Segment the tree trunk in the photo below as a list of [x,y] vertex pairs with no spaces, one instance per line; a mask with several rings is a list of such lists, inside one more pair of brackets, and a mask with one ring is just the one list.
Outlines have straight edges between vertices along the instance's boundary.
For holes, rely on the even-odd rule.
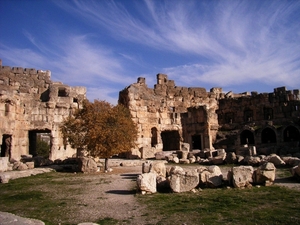
[[106,172],[109,168],[108,167],[108,158],[105,158],[105,167],[104,169]]

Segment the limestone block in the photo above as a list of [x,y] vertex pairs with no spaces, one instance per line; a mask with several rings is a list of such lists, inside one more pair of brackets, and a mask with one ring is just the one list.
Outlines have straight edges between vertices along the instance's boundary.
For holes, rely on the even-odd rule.
[[0,183],[8,183],[11,178],[9,174],[1,173],[0,174]]
[[90,173],[97,172],[98,169],[96,161],[92,158],[84,157],[80,157],[79,159],[78,157],[79,163],[78,168],[79,166],[79,171],[85,173]]
[[288,165],[293,167],[298,165],[299,163],[300,165],[300,158],[294,157],[283,157],[282,160]]
[[0,172],[3,172],[8,170],[9,157],[0,157]]
[[[140,148],[141,156],[142,159],[146,159],[155,158],[155,153],[156,149],[154,148],[142,147]],[[145,146],[145,144],[142,145]]]
[[295,166],[291,169],[292,176],[297,177],[295,178],[300,178],[300,162],[299,165]]
[[155,158],[158,160],[165,160],[166,158],[166,156],[171,155],[172,155],[173,151],[160,151],[155,153]]
[[146,173],[138,175],[137,180],[137,186],[138,190],[140,190],[143,194],[146,193],[155,193],[157,192],[156,183],[156,177],[157,177],[156,173],[155,173],[149,172],[151,173]]
[[34,162],[26,162],[25,164],[27,165],[28,169],[33,169],[34,167]]
[[174,163],[179,163],[179,161],[180,161],[178,157],[174,157],[173,160]]
[[185,192],[190,191],[199,185],[199,175],[197,171],[195,170],[191,170],[185,171],[173,169],[173,170],[170,171],[170,177],[168,177],[169,183],[170,183],[170,187],[172,190],[172,191],[177,193],[181,192]]
[[181,155],[181,159],[187,159],[188,153],[188,151],[180,151]]
[[190,144],[188,143],[182,143],[181,146],[181,150],[184,151],[190,151]]
[[218,187],[222,185],[223,175],[219,167],[214,165],[215,166],[209,166],[208,168],[204,167],[200,167],[196,170],[198,171],[200,180],[199,183],[208,187],[214,188]]
[[261,161],[261,158],[257,156],[246,156],[244,160],[248,165],[255,166],[259,165]]
[[210,159],[212,160],[210,160],[212,164],[216,165],[220,165],[224,164],[224,162],[226,158],[226,152],[225,154],[216,156],[212,158]]
[[188,159],[179,159],[179,163],[182,164],[190,164],[190,160]]
[[231,173],[228,173],[228,176],[232,176],[233,177],[228,177],[228,181],[232,181],[234,187],[239,188],[251,186],[251,185],[253,182],[253,176],[254,170],[252,166],[241,166],[237,167],[233,167],[231,170]]
[[257,168],[254,174],[255,174],[255,182],[259,184],[271,184],[275,181],[276,169],[276,168],[273,163],[268,162],[262,165]]
[[152,166],[152,162],[148,161],[147,161],[143,163],[142,164],[142,173],[149,173],[151,170]]
[[266,157],[266,159],[268,162],[272,162],[275,166],[278,166],[285,165],[285,163],[279,156],[275,154],[271,154],[270,156]]
[[21,162],[17,162],[16,164],[14,163],[13,169],[16,170],[21,170],[19,171],[26,170],[28,169],[28,166],[25,164]]
[[194,156],[192,158],[191,156],[188,160],[191,162],[189,163],[195,163],[196,161],[196,157]]
[[151,171],[149,172],[153,172],[157,174],[157,176],[166,177],[166,167],[164,162],[153,162],[152,164]]

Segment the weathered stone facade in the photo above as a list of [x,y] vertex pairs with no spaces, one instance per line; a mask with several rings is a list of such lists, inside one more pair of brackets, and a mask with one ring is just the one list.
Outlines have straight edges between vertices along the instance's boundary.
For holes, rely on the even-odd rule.
[[299,152],[300,132],[300,89],[289,91],[284,87],[274,88],[274,93],[262,93],[258,94],[257,92],[245,93],[237,95],[225,96],[225,98],[219,100],[219,109],[217,110],[219,125],[218,139],[215,145],[219,148],[225,148],[235,150],[243,150],[242,146],[246,145],[251,146],[256,146],[257,153],[267,155],[272,153],[283,154]]
[[76,153],[76,150],[67,145],[62,138],[59,127],[64,118],[70,115],[74,109],[79,108],[83,100],[86,99],[86,87],[72,87],[65,85],[60,82],[53,82],[50,78],[50,71],[46,71],[17,67],[2,66],[2,62],[0,59],[0,131],[1,157],[7,156],[11,159],[19,160],[22,155],[35,155],[36,133],[47,133],[50,137],[50,153],[49,158],[52,160],[70,157]]
[[244,150],[252,152],[259,151],[266,154],[273,153],[291,153],[299,151],[300,131],[300,101],[299,90],[288,91],[283,87],[274,89],[274,93],[265,93],[259,94],[255,92],[239,94],[223,93],[221,88],[212,88],[209,93],[203,88],[176,87],[173,80],[168,80],[167,75],[157,74],[157,84],[152,88],[148,88],[144,78],[138,78],[137,83],[132,84],[119,93],[119,102],[129,108],[134,120],[137,124],[139,133],[137,142],[139,147],[132,151],[133,156],[144,158],[150,158],[158,151],[180,150],[183,143],[190,143],[190,149],[208,149],[221,148],[231,151],[241,152]]
[[132,114],[134,120],[138,125],[139,136],[137,141],[138,143],[138,149],[133,150],[132,154],[144,158],[152,157],[156,152],[181,149],[182,143],[186,142],[200,149],[209,148],[213,148],[213,144],[218,130],[218,118],[216,112],[218,108],[218,100],[223,97],[222,88],[212,88],[209,93],[203,88],[195,88],[177,87],[173,80],[168,80],[167,75],[161,74],[157,74],[157,83],[154,88],[148,88],[144,78],[138,78],[138,81],[120,92],[119,99],[119,103],[123,104],[129,108]]

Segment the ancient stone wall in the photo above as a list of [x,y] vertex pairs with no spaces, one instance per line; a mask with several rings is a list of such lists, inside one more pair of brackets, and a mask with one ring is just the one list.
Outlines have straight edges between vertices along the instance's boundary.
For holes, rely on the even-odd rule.
[[[193,88],[181,87],[175,86],[174,80],[168,80],[167,75],[161,74],[157,74],[157,84],[152,88],[148,88],[144,78],[138,78],[137,82],[120,92],[119,98],[119,102],[129,108],[132,114],[134,120],[138,126],[138,148],[133,150],[133,155],[140,157],[146,158],[152,155],[156,152],[164,150],[180,150],[182,142],[188,142],[192,147],[193,143],[192,135],[194,135],[198,142],[196,143],[202,148],[212,148],[212,143],[216,136],[216,132],[218,127],[218,123],[216,111],[218,107],[218,99],[222,97],[222,88],[215,88],[208,92],[203,88]],[[197,107],[201,109],[200,111],[194,110]]]
[[[0,59],[0,132],[1,156],[5,156],[5,152],[9,147],[9,157],[18,160],[22,155],[35,154],[35,141],[37,133],[48,133],[50,137],[50,159],[60,159],[72,156],[76,151],[64,143],[59,128],[63,119],[71,114],[73,110],[80,107],[83,100],[86,99],[86,88],[82,87],[71,87],[58,82],[51,81],[51,75],[50,71],[45,71],[27,68],[3,66]],[[7,140],[11,143],[6,143]]]
[[221,88],[212,88],[209,93],[203,88],[176,87],[173,80],[168,80],[167,75],[157,74],[157,84],[152,88],[148,88],[144,78],[138,78],[138,81],[120,92],[119,101],[130,109],[134,120],[138,126],[139,136],[137,142],[139,147],[133,150],[133,155],[144,158],[153,157],[154,153],[159,151],[180,150],[182,143],[190,143],[190,149],[215,149],[222,148],[228,151],[234,151],[238,152],[245,148],[249,150],[257,149],[259,153],[265,154],[276,153],[282,154],[300,152],[300,90],[287,91],[285,87],[275,88],[273,93],[266,93],[248,92],[237,94],[231,92],[223,93]]
[[270,93],[260,93],[254,92],[238,96],[232,95],[219,100],[219,109],[217,110],[218,118],[218,122],[220,126],[218,134],[219,140],[215,144],[220,147],[235,149],[242,145],[255,145],[261,153],[267,154],[274,153],[278,153],[282,154],[287,153],[291,153],[299,151],[300,133],[299,127],[300,123],[300,90],[295,90],[289,91],[284,87],[274,88],[274,92]]

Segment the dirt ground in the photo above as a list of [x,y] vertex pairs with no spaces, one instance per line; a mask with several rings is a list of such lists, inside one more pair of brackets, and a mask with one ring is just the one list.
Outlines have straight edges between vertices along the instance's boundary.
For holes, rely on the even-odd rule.
[[[114,221],[110,224],[156,224],[155,217],[151,218],[152,212],[147,211],[147,209],[145,205],[139,203],[136,191],[136,179],[138,174],[141,174],[142,170],[141,166],[124,167],[118,166],[120,167],[112,167],[114,171],[107,173],[102,172],[92,175],[94,174],[85,175],[80,177],[80,183],[78,183],[78,176],[74,176],[74,192],[70,191],[66,193],[62,191],[48,191],[52,194],[52,198],[57,200],[66,199],[71,199],[74,203],[74,207],[68,205],[68,218],[70,223],[75,224],[85,222],[98,221],[105,218],[113,218],[119,222]],[[300,183],[290,178],[277,178],[274,184],[300,190]],[[230,167],[221,167],[224,177],[227,173]],[[64,181],[64,177],[56,178],[56,181]],[[49,189],[47,186],[43,186],[44,190]]]
[[[112,218],[118,220],[120,224],[146,224],[150,222],[149,220],[145,221],[145,216],[143,216],[146,212],[146,206],[140,205],[136,198],[136,179],[138,174],[141,174],[141,166],[136,167],[114,167],[112,172],[106,173],[102,173],[100,183],[99,180],[99,174],[92,176],[88,176],[89,181],[88,182],[84,189],[84,193],[76,196],[77,201],[80,202],[82,207],[76,213],[72,213],[74,222],[76,221],[87,222],[94,221],[100,218]],[[155,223],[155,220],[150,223]]]
[[[87,184],[85,190],[85,194],[76,196],[83,206],[74,216],[74,221],[79,221],[79,217],[82,221],[83,217],[87,221],[94,221],[99,218],[103,218],[107,217],[116,219],[120,221],[119,224],[155,224],[156,221],[149,221],[149,216],[142,216],[150,213],[147,211],[146,206],[138,203],[136,195],[136,178],[138,174],[141,174],[141,169],[140,165],[135,167],[114,167],[112,172],[108,173],[103,173],[103,182],[99,185],[95,185]],[[300,190],[300,183],[298,183],[294,180],[289,178],[282,178],[277,180],[276,178],[275,185],[279,185]],[[223,168],[225,175],[227,172],[228,168]],[[95,179],[99,178],[99,176],[95,176]],[[101,203],[99,207],[99,199]],[[84,205],[88,205],[88,207],[84,207]],[[145,221],[146,217],[148,221]]]

